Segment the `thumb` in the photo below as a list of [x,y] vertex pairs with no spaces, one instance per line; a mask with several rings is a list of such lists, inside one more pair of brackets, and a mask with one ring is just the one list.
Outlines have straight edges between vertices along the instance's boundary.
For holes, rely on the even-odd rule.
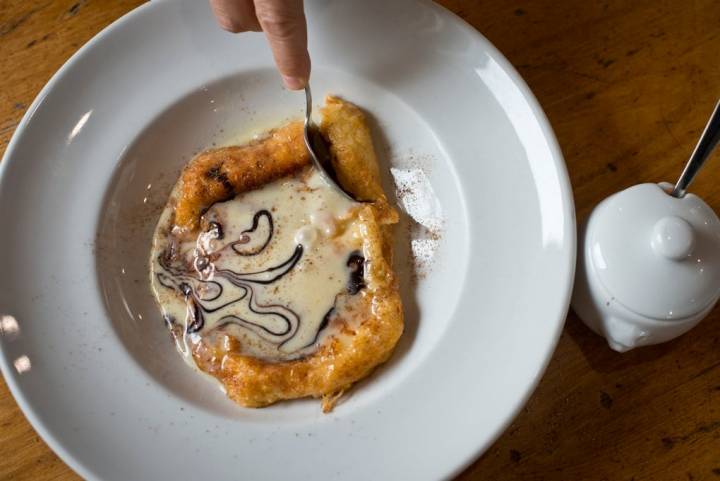
[[308,80],[310,72],[310,60],[307,48],[307,29],[302,0],[255,0],[255,9],[257,18],[269,41],[275,61],[285,84],[291,90],[303,89]]

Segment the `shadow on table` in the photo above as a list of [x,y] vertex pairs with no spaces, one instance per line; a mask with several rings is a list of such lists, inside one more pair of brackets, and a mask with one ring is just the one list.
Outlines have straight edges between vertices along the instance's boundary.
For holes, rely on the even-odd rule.
[[565,330],[579,348],[593,369],[600,372],[611,372],[625,369],[629,367],[648,363],[665,356],[674,350],[678,342],[674,341],[652,346],[647,346],[622,353],[617,352],[611,349],[604,338],[596,334],[583,324],[579,317],[571,310],[566,321]]

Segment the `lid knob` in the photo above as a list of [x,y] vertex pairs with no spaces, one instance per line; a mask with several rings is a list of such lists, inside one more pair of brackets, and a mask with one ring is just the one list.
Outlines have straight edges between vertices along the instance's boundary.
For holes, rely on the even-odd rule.
[[695,244],[695,234],[693,228],[687,221],[680,217],[676,216],[667,216],[658,220],[653,227],[651,243],[654,252],[658,255],[672,260],[679,261],[684,259],[691,254]]

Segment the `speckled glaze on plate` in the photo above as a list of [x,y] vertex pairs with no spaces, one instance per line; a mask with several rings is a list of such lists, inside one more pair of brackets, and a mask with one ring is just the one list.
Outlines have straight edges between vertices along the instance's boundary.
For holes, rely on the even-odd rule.
[[552,354],[568,308],[575,261],[575,222],[570,188],[561,154],[549,124],[531,93],[506,60],[478,33],[451,14],[428,1],[306,1],[315,94],[336,93],[367,109],[389,191],[396,185],[405,224],[396,237],[407,329],[391,361],[354,390],[331,414],[323,415],[316,400],[292,401],[261,410],[242,409],[227,400],[214,383],[194,373],[179,359],[148,288],[147,262],[153,226],[182,165],[198,150],[250,136],[288,118],[302,116],[304,97],[282,89],[262,34],[230,35],[217,28],[205,1],[153,1],[117,21],[84,46],[47,84],[21,122],[0,165],[0,261],[4,274],[0,283],[0,367],[21,408],[44,439],[74,469],[86,479],[276,479],[281,476],[327,479],[435,479],[455,475],[493,442],[527,400]]

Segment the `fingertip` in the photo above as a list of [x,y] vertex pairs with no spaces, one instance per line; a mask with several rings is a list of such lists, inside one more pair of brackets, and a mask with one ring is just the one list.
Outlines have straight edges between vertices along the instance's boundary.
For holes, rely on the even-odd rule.
[[299,77],[295,77],[282,75],[282,79],[284,84],[288,89],[293,90],[300,90],[306,87],[307,81],[306,79]]
[[242,30],[241,26],[230,18],[226,16],[218,16],[217,21],[220,27],[224,30],[231,33],[240,33]]

